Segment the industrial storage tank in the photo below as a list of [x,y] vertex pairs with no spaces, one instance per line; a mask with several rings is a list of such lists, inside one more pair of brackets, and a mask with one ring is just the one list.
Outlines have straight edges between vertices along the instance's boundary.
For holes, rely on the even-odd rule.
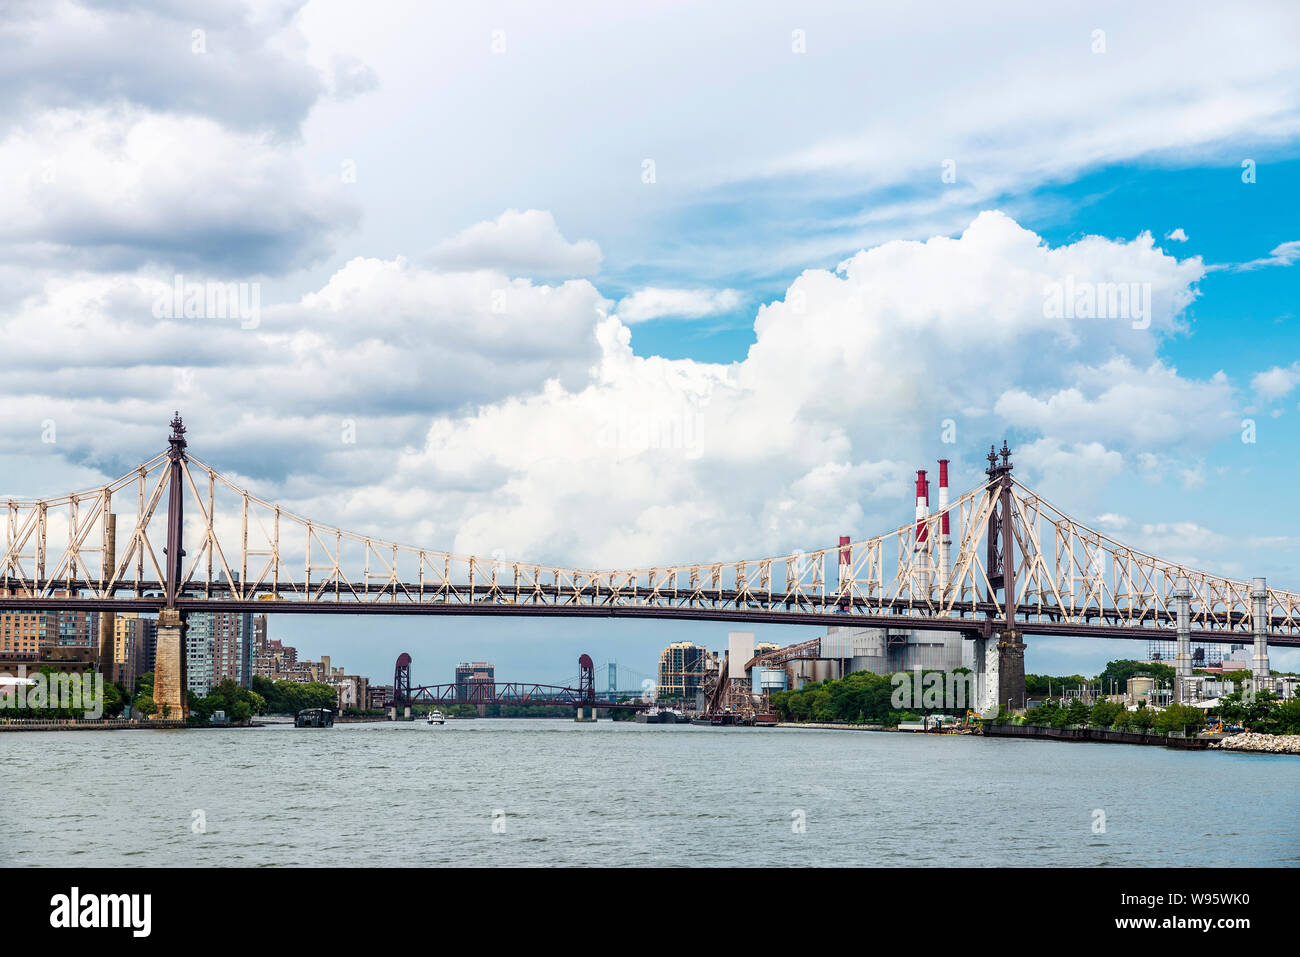
[[759,674],[760,691],[774,692],[787,690],[788,684],[786,672],[782,669],[760,669]]
[[1146,699],[1155,690],[1155,683],[1154,679],[1148,676],[1136,676],[1129,679],[1127,685],[1127,690],[1130,700]]
[[813,680],[819,683],[833,678],[833,662],[826,659],[818,659],[812,662],[813,666]]

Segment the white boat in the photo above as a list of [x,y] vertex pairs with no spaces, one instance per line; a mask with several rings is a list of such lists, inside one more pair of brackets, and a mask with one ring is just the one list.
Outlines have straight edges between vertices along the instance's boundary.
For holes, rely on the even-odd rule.
[[445,722],[445,717],[441,711],[434,710],[428,715],[426,723],[430,725],[443,725]]

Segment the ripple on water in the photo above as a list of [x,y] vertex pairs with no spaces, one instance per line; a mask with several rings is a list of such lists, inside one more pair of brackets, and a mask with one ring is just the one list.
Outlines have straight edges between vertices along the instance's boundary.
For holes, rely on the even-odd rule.
[[[587,864],[595,853],[627,863],[802,864],[1056,864],[1078,866],[1137,863],[1294,866],[1300,859],[1300,824],[1292,805],[1294,762],[1223,760],[1225,755],[1132,748],[852,733],[653,728],[637,725],[479,719],[429,733],[422,726],[375,724],[304,733],[287,727],[229,734],[62,732],[56,736],[15,735],[6,755],[5,845],[0,862],[110,864],[123,860],[205,865],[355,864],[369,847],[404,843],[424,864]],[[1109,832],[1103,840],[1090,829],[1092,810],[1106,810]],[[205,809],[207,833],[191,833],[191,811]],[[1007,826],[1007,794],[1015,794],[1016,819]],[[806,830],[791,830],[795,810],[805,813]],[[111,784],[105,785],[103,760],[114,760]],[[504,832],[492,830],[497,811],[504,813]],[[1153,809],[1179,807],[1176,816]]]

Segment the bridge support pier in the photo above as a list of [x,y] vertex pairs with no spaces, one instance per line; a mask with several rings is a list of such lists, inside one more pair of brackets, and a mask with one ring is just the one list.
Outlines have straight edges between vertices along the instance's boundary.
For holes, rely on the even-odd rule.
[[[1003,692],[1001,678],[1004,670],[1002,665],[1003,657],[1000,637],[987,637],[977,634],[973,639],[973,700],[969,706],[983,717],[994,717],[1000,707],[1007,707],[1007,697]],[[1023,695],[1023,653],[1020,662],[1020,680]]]
[[996,707],[1005,707],[1009,712],[1026,706],[1026,690],[1024,660],[1025,645],[1018,632],[1010,630],[1000,633],[996,641],[997,669],[996,685],[997,689]]
[[1175,702],[1186,703],[1190,698],[1190,682],[1192,675],[1190,597],[1190,589],[1188,579],[1184,576],[1179,576],[1175,584],[1176,633],[1177,637],[1175,667]]
[[579,706],[576,711],[575,722],[586,723],[593,723],[597,721],[596,708],[593,706]]
[[178,609],[165,608],[160,611],[158,620],[154,677],[154,700],[157,707],[156,718],[182,719],[186,716],[185,699],[185,651],[184,640],[185,624],[183,615]]
[[1267,641],[1269,626],[1269,608],[1266,578],[1259,577],[1252,581],[1252,627],[1254,635],[1254,644],[1252,666],[1252,675],[1255,691],[1268,688],[1270,675],[1270,664],[1268,654]]

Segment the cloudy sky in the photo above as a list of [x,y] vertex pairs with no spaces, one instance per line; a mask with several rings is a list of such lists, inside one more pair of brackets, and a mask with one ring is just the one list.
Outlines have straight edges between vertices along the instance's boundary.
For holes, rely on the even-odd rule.
[[[1300,429],[1300,283],[1300,9],[1291,3],[1003,4],[999,20],[955,4],[577,3],[221,2],[15,2],[0,17],[0,342],[3,346],[0,494],[26,498],[99,485],[160,451],[172,409],[183,411],[195,455],[265,496],[319,521],[435,548],[594,567],[776,555],[885,531],[911,515],[911,472],[949,457],[959,489],[974,485],[989,442],[1010,441],[1019,477],[1071,513],[1136,546],[1224,574],[1300,588],[1300,540],[1291,497]],[[279,619],[272,633],[379,678],[408,649],[420,681],[447,680],[456,659],[489,657],[505,678],[565,679],[580,651],[646,676],[667,640],[723,644],[725,625]],[[1142,314],[1098,319],[1053,311],[1047,291],[1064,283],[1134,283]],[[1085,673],[1143,644],[1030,639],[1029,670]],[[178,283],[248,283],[245,316],[187,316],[171,293]],[[758,628],[782,643],[808,632]]]

